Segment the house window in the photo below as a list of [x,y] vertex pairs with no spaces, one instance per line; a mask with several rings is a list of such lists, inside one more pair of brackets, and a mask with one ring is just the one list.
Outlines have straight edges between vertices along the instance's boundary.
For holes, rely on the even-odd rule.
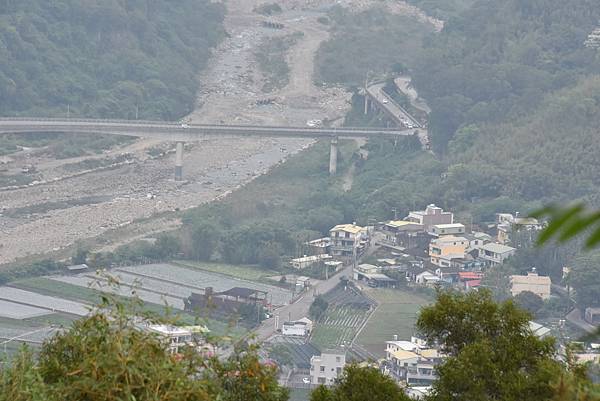
[[339,362],[337,363],[341,362],[341,357],[337,356],[339,357],[336,357],[336,362]]
[[320,366],[320,370],[318,371],[322,372],[325,372],[325,366]]
[[338,376],[342,375],[341,374],[342,367],[341,369],[341,367],[337,367],[336,370],[337,377]]
[[319,384],[325,384],[326,382],[326,378],[324,377],[318,377],[318,380],[317,380]]

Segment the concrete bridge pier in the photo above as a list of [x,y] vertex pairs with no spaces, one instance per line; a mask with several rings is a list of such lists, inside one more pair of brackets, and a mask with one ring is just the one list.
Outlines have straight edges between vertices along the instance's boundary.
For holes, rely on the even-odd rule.
[[175,180],[178,181],[182,181],[183,179],[183,160],[184,142],[179,140],[176,144],[175,170]]
[[337,166],[338,144],[338,137],[336,136],[331,139],[330,154],[330,159],[329,170],[330,176],[332,176],[336,175],[337,170]]

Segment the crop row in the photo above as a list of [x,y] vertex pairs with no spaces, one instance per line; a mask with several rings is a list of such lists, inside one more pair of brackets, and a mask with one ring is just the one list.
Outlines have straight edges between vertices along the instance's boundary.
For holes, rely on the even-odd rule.
[[57,311],[82,316],[87,315],[89,311],[89,307],[87,305],[80,303],[59,298],[43,295],[11,287],[0,287],[0,299],[9,300],[44,309],[53,311]]
[[21,320],[50,314],[53,313],[48,310],[30,306],[20,304],[4,300],[0,300],[0,317],[2,317]]
[[144,265],[128,267],[119,270],[151,278],[166,280],[170,283],[191,286],[195,286],[201,288],[212,287],[215,292],[228,290],[234,287],[244,287],[268,292],[274,305],[281,305],[290,301],[291,297],[291,292],[274,286],[256,283],[247,280],[237,279],[218,274],[190,269],[172,265],[160,264],[153,265]]

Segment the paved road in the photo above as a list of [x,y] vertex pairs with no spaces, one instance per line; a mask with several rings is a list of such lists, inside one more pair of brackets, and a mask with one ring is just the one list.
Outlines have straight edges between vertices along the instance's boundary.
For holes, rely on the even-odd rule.
[[377,103],[379,108],[384,109],[389,116],[397,123],[401,126],[402,119],[410,122],[418,128],[422,125],[396,102],[396,101],[386,94],[383,90],[385,83],[375,83],[367,88],[367,92],[370,98]]
[[[349,265],[337,274],[327,280],[321,281],[315,285],[293,304],[287,305],[277,309],[274,314],[279,316],[279,324],[281,328],[283,322],[290,320],[294,321],[308,316],[308,311],[316,296],[327,292],[335,287],[339,283],[340,279],[344,275],[348,277],[352,277],[352,265]],[[274,317],[264,321],[254,332],[259,342],[265,341],[276,332],[275,321]]]
[[429,141],[427,129],[422,128],[420,123],[394,100],[382,90],[386,83],[379,82],[381,83],[375,83],[367,87],[367,94],[371,100],[376,103],[378,108],[384,111],[387,116],[399,126],[403,126],[403,121],[410,121],[417,129],[408,129],[408,131],[417,132],[424,149],[428,149]]
[[51,132],[68,133],[86,133],[120,135],[151,138],[172,141],[191,141],[210,136],[231,137],[250,136],[273,137],[296,137],[300,138],[339,137],[392,137],[413,135],[417,130],[395,129],[351,128],[326,128],[259,126],[191,124],[187,125],[176,123],[145,121],[132,121],[65,119],[4,118],[0,120],[0,134],[19,133],[47,133]]

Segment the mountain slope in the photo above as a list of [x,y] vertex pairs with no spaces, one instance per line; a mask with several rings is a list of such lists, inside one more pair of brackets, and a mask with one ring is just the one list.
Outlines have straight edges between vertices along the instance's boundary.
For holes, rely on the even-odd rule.
[[193,105],[197,88],[196,75],[208,58],[210,47],[215,45],[222,36],[223,7],[204,0],[18,0],[0,0],[0,115],[38,115],[61,116],[66,114],[69,107],[72,116],[90,116],[106,118],[134,118],[137,110],[138,117],[172,119],[188,113]]

